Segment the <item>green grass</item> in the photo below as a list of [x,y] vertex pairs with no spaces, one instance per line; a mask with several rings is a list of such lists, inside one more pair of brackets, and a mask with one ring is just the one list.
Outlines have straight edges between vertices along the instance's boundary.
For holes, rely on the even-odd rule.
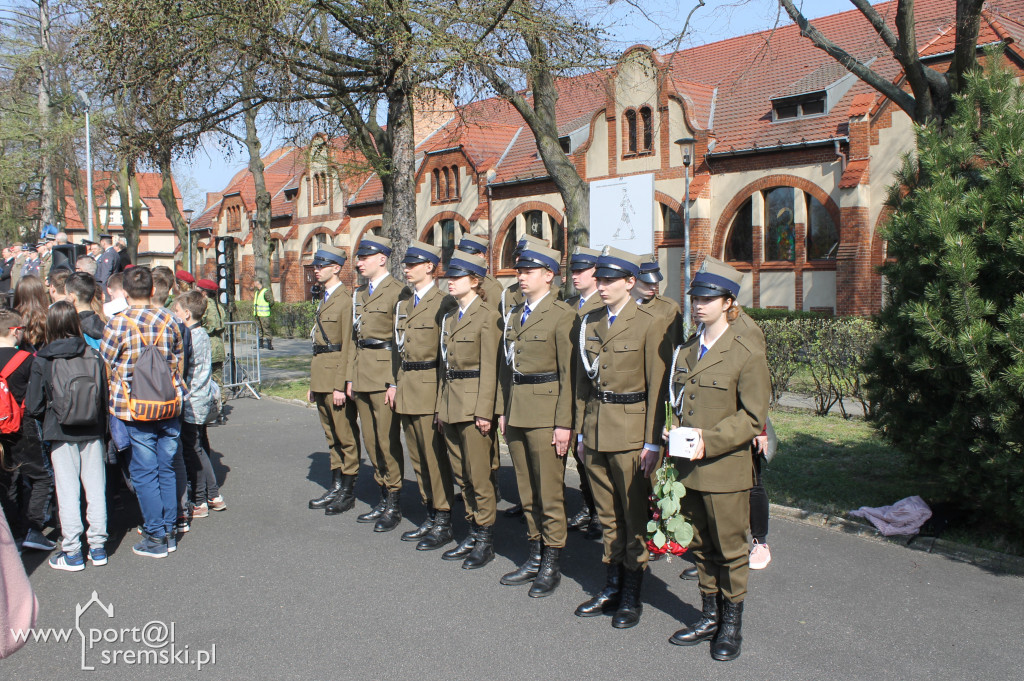
[[260,362],[262,367],[278,370],[298,370],[309,371],[312,355],[296,355],[298,356],[276,357],[261,357]]
[[261,387],[261,392],[266,395],[270,395],[290,399],[306,400],[309,387],[309,380],[306,379],[291,381],[272,381],[264,382]]

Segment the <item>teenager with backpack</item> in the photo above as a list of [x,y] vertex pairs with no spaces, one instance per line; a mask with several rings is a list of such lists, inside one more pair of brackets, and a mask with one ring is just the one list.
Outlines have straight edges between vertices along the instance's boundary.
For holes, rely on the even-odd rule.
[[94,565],[105,565],[107,561],[105,545],[107,539],[106,482],[103,441],[105,433],[104,410],[107,398],[105,368],[99,354],[84,341],[75,307],[66,301],[57,301],[47,312],[46,344],[38,353],[32,367],[25,407],[28,414],[42,422],[43,439],[51,443],[51,453],[63,539],[61,551],[51,556],[49,563],[55,570],[80,571],[85,565],[80,538],[83,528],[80,508],[82,487],[85,491],[88,526],[89,560]]
[[[15,451],[20,448],[22,436],[22,408],[27,390],[33,355],[19,348],[23,333],[23,323],[20,315],[12,310],[0,309],[0,397],[0,503],[10,523],[12,531],[19,541],[28,540],[27,548],[51,550],[55,545],[42,534],[46,502],[49,495],[49,478],[40,462],[29,461],[21,467]],[[18,489],[23,486],[26,479],[32,492],[20,504]]]

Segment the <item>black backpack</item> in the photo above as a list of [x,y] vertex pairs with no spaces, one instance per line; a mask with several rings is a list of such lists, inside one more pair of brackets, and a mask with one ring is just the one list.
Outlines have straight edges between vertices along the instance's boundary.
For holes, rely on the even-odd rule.
[[50,406],[61,426],[86,426],[101,424],[106,405],[101,404],[101,382],[105,380],[102,363],[97,353],[88,346],[81,356],[69,358],[54,358],[51,362],[51,383]]
[[142,333],[135,321],[130,318],[125,318],[127,322],[133,326],[139,335],[142,348],[134,364],[132,380],[129,389],[129,407],[133,421],[156,421],[174,418],[180,415],[182,405],[181,398],[175,386],[174,377],[164,354],[156,344],[171,320],[166,321],[155,333],[153,343],[146,343]]

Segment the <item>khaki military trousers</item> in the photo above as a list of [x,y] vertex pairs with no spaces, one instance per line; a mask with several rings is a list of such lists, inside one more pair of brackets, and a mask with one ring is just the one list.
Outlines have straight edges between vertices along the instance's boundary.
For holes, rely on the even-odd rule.
[[462,487],[467,521],[476,523],[481,526],[492,526],[496,518],[496,501],[495,488],[492,482],[491,453],[495,436],[493,427],[488,436],[483,436],[473,422],[444,423],[444,438],[453,471],[460,471],[458,478]]
[[530,541],[541,540],[546,547],[564,548],[567,536],[567,527],[564,497],[564,478],[566,458],[557,456],[552,440],[552,427],[528,429],[507,426],[506,439],[515,469],[521,503],[523,507]]
[[351,400],[347,400],[344,406],[338,407],[333,404],[333,393],[313,392],[313,397],[326,438],[330,456],[330,466],[331,470],[340,469],[343,475],[358,475],[360,462],[360,454],[356,416],[356,409]]
[[642,449],[623,452],[603,452],[586,448],[585,455],[587,473],[592,489],[596,508],[603,530],[604,555],[602,561],[607,564],[622,564],[627,570],[641,570],[646,568],[649,556],[646,544],[646,529],[648,521],[648,481],[641,469]]
[[405,438],[406,446],[418,483],[424,505],[440,511],[450,511],[454,495],[451,462],[444,448],[443,439],[435,426],[433,414],[417,415],[408,415],[402,414],[400,419]]
[[271,317],[254,316],[258,326],[260,339],[271,343],[273,339],[271,327]]
[[363,392],[354,393],[364,445],[374,469],[374,478],[378,485],[385,487],[389,491],[398,491],[402,488],[404,472],[404,456],[400,439],[399,420],[392,410],[385,402],[385,391],[371,393]]
[[710,594],[721,592],[725,600],[736,603],[745,600],[749,571],[749,554],[747,538],[749,523],[749,490],[725,493],[710,493],[688,489],[681,503],[681,512],[694,527],[694,536],[689,548],[696,561],[700,588],[703,593]]

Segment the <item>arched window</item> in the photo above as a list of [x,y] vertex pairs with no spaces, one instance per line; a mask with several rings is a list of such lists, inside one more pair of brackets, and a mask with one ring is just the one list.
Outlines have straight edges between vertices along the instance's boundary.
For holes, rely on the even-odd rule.
[[537,210],[525,212],[524,217],[526,229],[525,233],[533,237],[540,239],[544,239],[544,212]]
[[725,251],[725,261],[753,262],[753,246],[752,199],[748,198],[737,212],[730,229]]
[[766,210],[764,239],[765,261],[796,261],[795,212],[795,190],[791,187],[777,187],[766,191],[765,196],[765,206]]
[[661,204],[663,220],[663,233],[665,239],[685,239],[684,228],[684,219],[676,211],[665,205]]
[[440,170],[435,168],[432,173],[433,177],[433,181],[434,197],[436,201],[440,201],[442,198],[441,192],[440,177]]
[[625,113],[627,133],[627,153],[637,153],[637,118],[636,111],[632,109],[627,109]]
[[807,260],[834,260],[838,249],[839,237],[836,226],[824,205],[814,197],[809,194],[805,194],[807,201],[807,224],[806,229],[807,239],[806,244]]
[[443,180],[443,188],[442,199],[447,199],[450,195],[451,190],[449,168],[442,168]]
[[280,259],[281,241],[277,239],[271,239],[268,241],[268,245],[270,252],[270,275],[272,279],[280,279],[281,275]]
[[427,234],[425,241],[442,249],[442,267],[446,268],[455,250],[455,246],[461,238],[464,232],[462,226],[453,219],[442,219],[436,223]]
[[647,152],[652,151],[653,145],[653,122],[652,111],[649,106],[643,106],[640,110],[642,133],[642,151]]
[[458,166],[451,166],[451,173],[452,173],[448,196],[449,199],[455,199],[459,198],[460,191],[459,178],[459,171]]
[[515,263],[514,252],[519,238],[514,224],[508,228],[504,242],[502,246],[500,264],[500,269],[508,270],[513,268]]

